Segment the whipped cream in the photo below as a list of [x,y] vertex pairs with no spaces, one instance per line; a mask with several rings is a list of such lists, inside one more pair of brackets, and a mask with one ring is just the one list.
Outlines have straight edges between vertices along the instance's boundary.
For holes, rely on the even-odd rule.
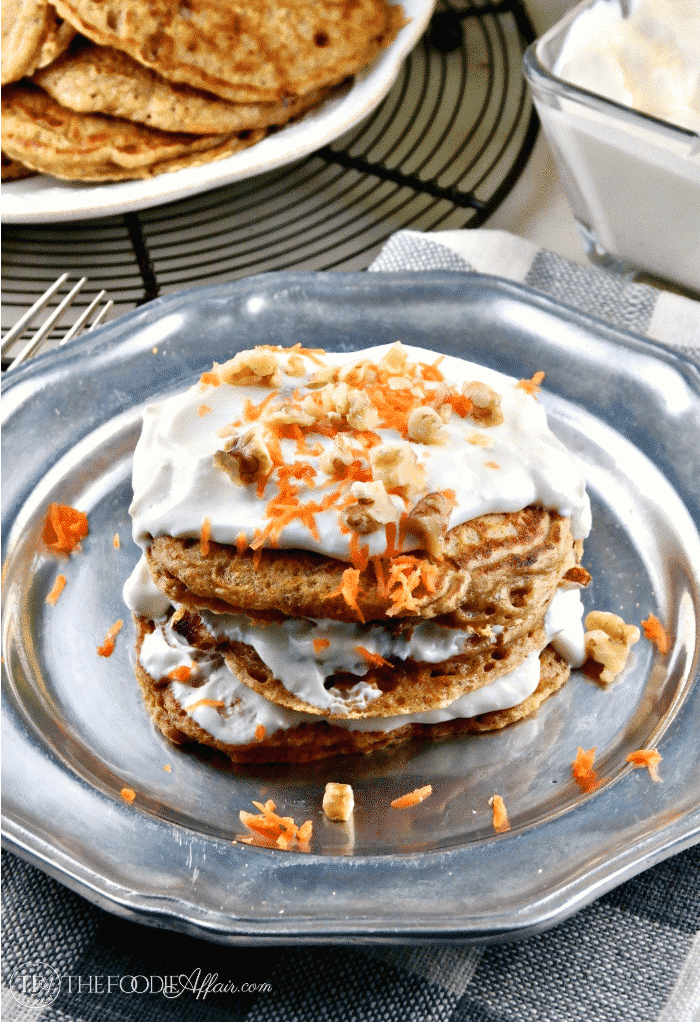
[[[214,738],[230,744],[247,744],[255,739],[256,728],[262,725],[267,733],[321,720],[318,715],[289,710],[273,703],[241,683],[218,656],[206,654],[190,646],[166,624],[160,624],[144,638],[139,660],[144,670],[156,680],[177,668],[186,667],[196,672],[199,684],[195,686],[173,680],[169,689],[185,711],[192,705],[191,717]],[[533,693],[540,681],[539,651],[534,651],[515,670],[476,690],[465,694],[447,706],[425,712],[397,716],[334,719],[332,725],[367,731],[391,731],[410,723],[428,724],[470,717],[515,706]],[[280,671],[284,685],[291,682],[297,695],[312,705],[318,696],[319,663],[312,643],[294,647],[294,633],[275,628],[259,628],[257,652],[273,673]],[[582,605],[579,591],[559,589],[555,595],[545,619],[545,644],[550,641],[573,667],[580,666],[585,658],[583,643]],[[333,659],[337,670],[359,673],[351,640],[346,632],[355,627],[327,620],[305,622],[311,630],[319,629],[339,642]],[[423,636],[411,650],[411,657],[434,662],[453,643],[460,644],[453,630],[444,629],[443,646],[432,637]],[[223,708],[201,705],[204,699],[224,702]],[[364,629],[363,644],[369,644],[368,631],[381,632],[382,628]],[[224,616],[223,632],[232,626],[230,616]],[[386,634],[383,647],[388,652],[392,637]],[[285,642],[290,668],[285,667]],[[463,643],[468,633],[461,633]]]
[[629,15],[624,17],[620,4],[614,0],[599,0],[580,13],[571,26],[553,70],[560,79],[690,131],[700,132],[700,4],[695,0],[631,0]]
[[[134,540],[145,549],[153,536],[200,537],[204,520],[208,520],[211,539],[223,544],[252,543],[271,526],[270,502],[278,492],[273,471],[266,485],[238,483],[214,461],[228,440],[265,421],[251,418],[251,410],[271,398],[300,406],[317,391],[312,380],[320,365],[348,367],[362,359],[379,360],[389,349],[389,345],[351,354],[324,354],[322,359],[303,356],[303,370],[285,376],[285,353],[280,354],[280,381],[277,394],[267,385],[219,383],[200,382],[185,392],[150,406],[144,411],[143,430],[134,455],[132,516]],[[440,427],[440,442],[416,442],[381,423],[370,431],[379,445],[411,452],[419,485],[413,488],[411,504],[430,493],[450,491],[452,503],[448,529],[489,512],[513,512],[537,504],[571,518],[575,538],[584,538],[590,530],[590,508],[583,477],[570,455],[549,429],[544,407],[512,378],[461,359],[437,356],[435,352],[407,347],[403,350],[413,362],[438,365],[445,380],[458,387],[468,381],[481,381],[500,394],[503,422],[487,426],[454,412]],[[338,504],[313,513],[313,520],[292,517],[265,545],[316,551],[351,562],[352,530],[342,529]],[[307,467],[294,481],[301,504],[321,508],[333,481],[322,467],[333,449],[333,437],[309,430],[303,444],[289,438],[278,441],[283,462]],[[384,527],[360,537],[370,556],[387,552],[388,533]],[[398,523],[407,506],[406,497],[392,492],[384,506]],[[420,541],[409,534],[402,543],[404,551],[418,547]],[[352,444],[363,432],[344,429]]]

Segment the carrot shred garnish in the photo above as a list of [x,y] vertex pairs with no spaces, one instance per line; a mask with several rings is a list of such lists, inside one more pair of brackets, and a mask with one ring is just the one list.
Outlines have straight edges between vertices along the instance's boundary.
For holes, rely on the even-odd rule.
[[316,653],[322,652],[325,648],[326,649],[330,647],[330,640],[325,638],[317,638],[313,640],[313,646]]
[[42,537],[45,544],[50,551],[61,554],[69,554],[79,547],[80,541],[88,535],[88,524],[87,515],[71,506],[54,503],[50,503],[44,522]]
[[662,759],[660,753],[655,750],[637,750],[631,753],[626,757],[627,761],[631,763],[633,767],[646,767],[652,779],[656,782],[660,782],[661,778],[658,773],[658,765]]
[[325,595],[324,599],[330,599],[338,596],[342,596],[348,606],[356,612],[361,622],[364,623],[365,619],[357,603],[357,597],[359,589],[359,581],[360,573],[359,569],[346,569],[343,573],[340,585],[333,591]]
[[212,408],[204,403],[199,405],[197,412],[199,417],[204,417],[212,412]]
[[115,533],[113,537],[112,544],[114,549],[121,549],[121,543],[119,533]]
[[204,557],[208,557],[210,550],[211,528],[211,522],[209,518],[205,517],[202,523],[200,534],[200,544],[201,552]]
[[391,801],[391,807],[400,809],[411,807],[423,801],[432,794],[432,785],[429,784],[416,789]]
[[206,385],[217,387],[222,383],[218,375],[213,372],[209,371],[204,373],[200,377],[200,383]]
[[510,824],[505,804],[503,798],[498,794],[494,794],[488,803],[492,806],[492,825],[494,830],[500,833],[510,830]]
[[192,676],[192,668],[186,665],[182,665],[175,668],[168,672],[167,677],[185,684]]
[[359,546],[359,534],[353,531],[351,538],[349,551],[350,555],[350,559],[353,566],[361,571],[366,569],[369,559],[369,549],[368,545]]
[[261,741],[265,739],[266,735],[266,729],[264,725],[258,724],[255,729],[255,738],[257,741]]
[[96,649],[99,656],[106,657],[111,656],[115,648],[115,639],[123,627],[123,620],[118,619],[109,629],[101,646]]
[[354,648],[370,666],[384,666],[393,668],[391,662],[387,660],[379,654],[374,653],[357,644]]
[[593,790],[600,785],[596,772],[593,769],[593,763],[595,758],[596,746],[587,751],[578,746],[576,757],[572,763],[571,768],[574,779],[583,792],[588,792]]
[[519,380],[517,386],[534,397],[540,388],[545,375],[544,371],[538,371],[528,380],[525,379]]
[[384,567],[382,559],[380,556],[372,556],[371,562],[374,569],[376,580],[378,594],[383,598],[387,597],[388,592],[386,584],[386,578],[384,572]]
[[249,844],[286,850],[296,847],[299,851],[308,851],[308,846],[312,833],[312,821],[307,821],[298,828],[293,818],[280,816],[275,811],[277,805],[269,798],[264,804],[253,800],[253,805],[260,811],[257,815],[243,810],[239,812],[240,821],[253,833],[250,837],[238,835],[235,840]]
[[45,598],[45,602],[52,605],[55,605],[63,590],[66,584],[66,578],[63,574],[58,574],[50,591]]
[[131,788],[127,787],[123,787],[120,791],[120,795],[123,800],[128,803],[132,803],[135,799],[136,795],[135,791]]
[[172,773],[172,768],[170,764],[165,764],[163,767],[163,771],[168,773]]
[[238,552],[243,553],[248,547],[248,540],[245,532],[241,531],[237,536],[235,545]]
[[670,644],[667,632],[659,620],[654,614],[650,614],[649,617],[641,622],[646,638],[656,645],[661,654],[667,654]]
[[225,702],[222,700],[218,700],[203,698],[191,704],[186,707],[186,712],[191,713],[196,709],[202,706],[208,707],[221,708],[225,706]]

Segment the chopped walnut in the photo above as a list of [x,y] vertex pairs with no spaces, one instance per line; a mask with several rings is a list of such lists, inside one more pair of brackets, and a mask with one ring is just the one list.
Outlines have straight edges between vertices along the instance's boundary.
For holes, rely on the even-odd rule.
[[427,495],[417,502],[405,521],[404,526],[406,531],[418,537],[423,547],[434,557],[441,558],[444,552],[445,540],[453,504],[443,493],[435,492]]
[[631,647],[639,640],[640,632],[636,626],[627,624],[618,615],[601,611],[592,611],[586,617],[585,650],[589,659],[602,666],[602,670],[596,672],[596,676],[603,684],[609,684],[624,669]]
[[323,388],[332,383],[337,379],[337,367],[331,366],[323,366],[318,368],[315,372],[311,374],[307,383],[307,388],[315,390]]
[[352,530],[363,535],[375,532],[381,527],[397,520],[397,511],[381,481],[368,483],[354,482],[350,488],[350,494],[356,499],[356,503],[349,506],[343,511],[343,519]]
[[348,409],[346,415],[347,421],[352,428],[361,431],[371,430],[379,424],[379,415],[376,408],[372,404],[367,394],[354,388],[349,395]]
[[305,366],[304,359],[297,353],[292,353],[288,358],[285,370],[288,376],[295,377],[300,377],[305,375]]
[[328,782],[325,787],[322,805],[324,813],[328,819],[335,821],[346,822],[350,820],[354,809],[354,793],[351,785],[337,782]]
[[257,482],[267,476],[272,468],[272,459],[257,426],[228,442],[223,449],[215,452],[213,459],[215,466],[227,473],[235,484],[241,486]]
[[316,417],[307,411],[298,404],[291,400],[287,400],[273,405],[263,413],[263,420],[268,424],[277,426],[284,425],[311,426],[316,421]]
[[426,471],[408,442],[400,445],[382,445],[373,448],[370,453],[370,462],[374,479],[382,481],[387,491],[395,491],[406,497],[414,496],[426,487]]
[[433,408],[425,405],[421,405],[410,412],[407,421],[408,433],[410,440],[429,445],[443,444],[446,439],[446,433],[442,428],[444,423],[439,412]]
[[334,477],[342,474],[344,468],[348,466],[359,456],[350,443],[347,434],[337,433],[333,440],[333,446],[319,457],[319,468],[327,474]]
[[591,580],[591,575],[586,569],[579,565],[575,565],[564,574],[562,580],[566,588],[583,588],[587,587]]
[[478,381],[472,381],[462,384],[462,392],[472,403],[472,408],[469,414],[470,418],[486,427],[493,427],[505,421],[500,410],[501,397],[495,390],[485,383]]
[[393,375],[402,375],[405,371],[406,366],[408,359],[408,354],[405,348],[400,342],[396,342],[382,357],[379,363],[379,367],[386,370]]
[[225,383],[242,386],[257,384],[272,387],[279,387],[283,380],[279,365],[278,356],[273,352],[262,350],[257,348],[250,351],[239,352],[234,358],[219,366],[215,366],[220,379]]

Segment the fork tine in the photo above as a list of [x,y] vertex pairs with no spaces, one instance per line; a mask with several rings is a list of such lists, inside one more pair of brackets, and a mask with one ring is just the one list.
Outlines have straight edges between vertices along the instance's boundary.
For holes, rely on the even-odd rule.
[[33,336],[9,366],[8,372],[13,369],[31,356],[36,349],[44,340],[63,313],[72,303],[75,297],[87,281],[87,277],[83,277],[76,284]]
[[0,346],[0,353],[4,353],[17,337],[21,335],[25,328],[31,324],[40,310],[47,304],[50,299],[59,289],[62,285],[69,277],[69,273],[64,273],[53,283],[49,289],[45,292],[5,335]]
[[[89,319],[97,305],[102,301],[106,294],[106,290],[101,290],[86,309],[83,312],[63,338],[59,341],[59,346],[63,346],[79,334]],[[97,318],[90,328],[91,329],[101,320],[113,303],[111,300],[100,312]]]

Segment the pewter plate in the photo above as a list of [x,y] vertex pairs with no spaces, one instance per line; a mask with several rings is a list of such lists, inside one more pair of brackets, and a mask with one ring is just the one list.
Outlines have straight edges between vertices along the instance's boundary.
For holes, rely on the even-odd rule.
[[[375,941],[494,941],[544,930],[650,865],[694,843],[700,836],[699,646],[700,576],[700,372],[693,362],[504,280],[473,274],[294,274],[280,273],[163,298],[6,377],[3,406],[3,550],[4,572],[3,830],[5,845],[102,907],[123,916],[228,943]],[[152,727],[140,700],[131,662],[132,631],[127,621],[111,659],[95,653],[111,623],[126,615],[120,590],[139,554],[129,538],[130,462],[144,402],[191,383],[208,366],[256,343],[296,343],[348,351],[397,340],[466,357],[520,377],[545,369],[544,401],[554,430],[576,455],[587,477],[595,518],[584,561],[594,577],[585,602],[638,623],[652,611],[667,625],[673,644],[665,657],[642,638],[619,682],[606,691],[579,674],[532,719],[499,734],[420,744],[303,767],[234,767],[215,756],[173,749]],[[271,797],[283,813],[315,824],[311,854],[281,852],[235,844],[239,810]],[[50,500],[78,505],[88,513],[91,534],[69,561],[57,563],[40,552],[41,521]],[[327,779],[351,782],[357,795],[353,824],[333,824],[323,818],[320,799]],[[578,747],[595,748],[601,787],[586,795],[572,781],[570,765]],[[654,746],[662,753],[661,784],[625,763],[627,752]],[[430,782],[434,795],[411,810],[391,810],[392,797]],[[494,834],[489,799],[497,791],[506,801],[513,829]],[[68,584],[54,607],[44,600],[59,570]],[[125,784],[138,793],[132,806],[118,796]]]

